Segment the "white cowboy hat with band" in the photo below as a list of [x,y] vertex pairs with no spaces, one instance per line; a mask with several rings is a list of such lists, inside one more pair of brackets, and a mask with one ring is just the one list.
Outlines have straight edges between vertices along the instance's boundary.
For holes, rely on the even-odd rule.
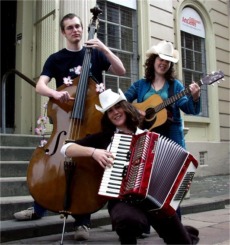
[[160,41],[157,45],[152,46],[146,53],[146,56],[149,57],[150,57],[151,54],[155,54],[159,55],[160,58],[174,63],[177,63],[179,59],[179,52],[173,48],[173,46],[171,42],[164,41]]
[[116,104],[121,101],[125,100],[127,101],[126,97],[125,96],[121,90],[122,89],[118,89],[119,94],[114,92],[110,89],[108,89],[99,94],[99,99],[101,106],[95,105],[95,106],[97,110],[103,113]]

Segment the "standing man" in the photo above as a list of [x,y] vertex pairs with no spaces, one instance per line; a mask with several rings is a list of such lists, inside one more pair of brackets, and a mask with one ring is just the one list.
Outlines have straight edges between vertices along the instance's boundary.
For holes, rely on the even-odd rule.
[[[63,49],[49,56],[45,63],[41,74],[36,86],[36,92],[43,96],[51,97],[64,103],[71,99],[70,94],[66,91],[58,91],[48,87],[48,84],[53,77],[55,79],[57,88],[63,84],[63,83],[70,82],[81,73],[81,66],[82,68],[86,48],[92,48],[90,73],[94,78],[96,83],[103,83],[102,74],[103,71],[110,71],[116,75],[124,75],[126,71],[121,60],[106,46],[97,38],[86,41],[84,47],[82,43],[83,27],[81,19],[76,15],[71,13],[64,16],[60,23],[61,34],[66,38],[66,48]],[[77,240],[87,240],[89,237],[90,214],[86,215],[74,215],[75,220],[74,225],[75,231],[74,238]],[[34,207],[15,213],[14,216],[17,220],[34,220],[43,217],[46,211],[38,204],[34,201]]]

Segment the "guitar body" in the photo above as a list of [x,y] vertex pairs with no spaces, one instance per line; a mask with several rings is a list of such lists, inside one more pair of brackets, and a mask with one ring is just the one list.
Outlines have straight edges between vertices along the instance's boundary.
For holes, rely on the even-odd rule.
[[[170,105],[184,96],[188,94],[190,94],[190,90],[188,86],[187,88],[171,97],[163,101],[161,97],[159,95],[155,94],[149,97],[148,99],[141,103],[133,103],[133,104],[137,109],[145,112],[146,114],[144,122],[143,129],[146,129],[151,130],[165,123],[167,119],[168,115],[168,113],[166,109],[165,108]],[[225,74],[221,71],[217,71],[219,72],[211,72],[213,73],[207,75],[200,80],[197,84],[200,86],[204,84],[209,85],[223,78]]]
[[155,107],[163,103],[163,101],[161,97],[159,95],[155,94],[151,96],[148,99],[143,102],[139,103],[133,103],[133,104],[137,109],[145,112],[146,114],[146,116],[144,122],[144,129],[152,130],[152,129],[157,127],[165,123],[167,119],[167,110],[165,109],[159,110],[161,111],[156,112]]

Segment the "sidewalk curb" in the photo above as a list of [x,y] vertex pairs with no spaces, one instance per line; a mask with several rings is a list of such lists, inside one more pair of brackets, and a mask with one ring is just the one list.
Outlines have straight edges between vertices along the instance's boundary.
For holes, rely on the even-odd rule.
[[224,195],[222,196],[211,198],[199,198],[192,201],[188,200],[188,201],[186,200],[182,203],[181,208],[181,210],[182,214],[186,214],[202,212],[220,209],[224,209],[226,204],[227,206],[230,202],[230,196],[228,195]]

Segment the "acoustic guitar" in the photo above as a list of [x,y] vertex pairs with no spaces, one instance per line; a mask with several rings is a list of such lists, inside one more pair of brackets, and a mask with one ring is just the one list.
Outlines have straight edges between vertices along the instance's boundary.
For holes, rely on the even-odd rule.
[[[133,103],[133,104],[137,109],[145,112],[146,114],[144,121],[145,130],[146,129],[147,129],[151,130],[165,123],[167,119],[167,111],[166,107],[172,104],[184,96],[190,94],[190,91],[188,86],[187,88],[179,93],[163,101],[161,97],[159,95],[155,94],[151,96],[146,100],[144,102],[138,103]],[[221,71],[217,71],[210,74],[209,74],[202,78],[197,84],[200,86],[204,84],[206,85],[210,85],[223,78],[225,74]]]

